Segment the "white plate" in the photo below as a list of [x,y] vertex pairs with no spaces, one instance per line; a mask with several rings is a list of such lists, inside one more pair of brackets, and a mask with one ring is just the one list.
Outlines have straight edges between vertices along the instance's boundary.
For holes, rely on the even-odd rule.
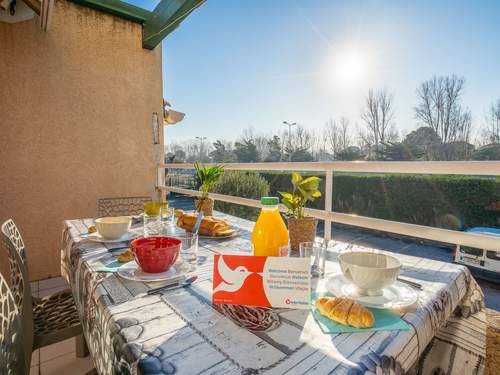
[[390,286],[383,289],[383,294],[379,296],[367,296],[359,295],[356,286],[344,278],[343,274],[339,274],[329,278],[326,283],[326,288],[337,297],[348,297],[365,306],[375,308],[399,308],[411,305],[418,300],[418,291],[408,285],[398,281]]
[[135,261],[132,261],[119,268],[117,272],[120,277],[130,280],[144,282],[177,281],[175,280],[184,278],[191,268],[189,264],[184,262],[178,262],[165,272],[159,273],[147,273],[142,270]]
[[121,237],[117,239],[113,240],[105,239],[100,235],[96,232],[95,232],[91,234],[86,238],[90,240],[90,241],[104,243],[115,243],[129,241],[136,238],[140,236],[140,234],[136,232],[129,231]]
[[204,239],[225,239],[234,238],[240,235],[239,231],[235,230],[236,231],[231,234],[226,236],[208,236],[199,234],[198,237]]

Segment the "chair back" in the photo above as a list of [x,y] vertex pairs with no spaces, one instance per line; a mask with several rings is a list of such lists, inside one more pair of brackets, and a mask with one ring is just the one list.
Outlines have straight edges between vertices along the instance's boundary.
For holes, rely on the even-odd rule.
[[151,197],[145,196],[138,196],[134,197],[124,197],[104,198],[98,199],[97,204],[97,217],[119,216],[123,216],[136,215],[143,213],[143,207],[144,203],[152,201]]
[[18,308],[8,284],[4,277],[0,272],[0,361],[1,367],[0,372],[3,374],[15,375],[20,374],[27,374],[27,370],[30,368],[28,363],[25,362],[25,352],[23,346],[23,332],[21,312]]
[[20,313],[22,328],[22,340],[24,347],[24,357],[29,369],[33,344],[33,303],[29,278],[27,261],[24,242],[18,229],[13,220],[9,219],[1,225],[2,237],[2,245],[6,251],[10,266],[10,289],[15,303]]

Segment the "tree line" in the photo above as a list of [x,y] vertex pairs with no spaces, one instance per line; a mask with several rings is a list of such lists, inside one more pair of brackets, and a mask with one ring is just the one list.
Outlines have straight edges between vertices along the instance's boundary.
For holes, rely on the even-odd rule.
[[290,132],[284,130],[268,135],[256,132],[251,128],[243,130],[242,135],[235,142],[219,139],[212,143],[196,140],[181,142],[172,142],[166,146],[166,162],[189,162],[198,161],[224,163],[235,162],[321,161],[344,160],[500,160],[500,99],[490,104],[479,131],[474,133],[471,111],[463,104],[463,96],[465,89],[465,78],[454,75],[450,76],[436,76],[420,84],[416,91],[416,104],[413,109],[417,128],[403,137],[398,133],[394,111],[394,94],[385,89],[369,90],[364,100],[363,108],[360,114],[360,123],[353,124],[347,117],[327,120],[322,129],[310,130],[300,125],[295,126]]

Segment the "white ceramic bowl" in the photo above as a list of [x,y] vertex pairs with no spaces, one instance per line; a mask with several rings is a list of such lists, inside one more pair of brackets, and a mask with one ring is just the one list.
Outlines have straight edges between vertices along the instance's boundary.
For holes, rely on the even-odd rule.
[[118,239],[128,232],[130,228],[132,220],[130,217],[103,217],[95,220],[95,224],[97,231],[102,238],[109,240],[114,240]]
[[382,294],[382,289],[394,283],[400,273],[401,263],[397,258],[383,254],[367,252],[348,252],[339,255],[338,259],[343,275],[359,289],[358,291],[360,295],[376,296]]

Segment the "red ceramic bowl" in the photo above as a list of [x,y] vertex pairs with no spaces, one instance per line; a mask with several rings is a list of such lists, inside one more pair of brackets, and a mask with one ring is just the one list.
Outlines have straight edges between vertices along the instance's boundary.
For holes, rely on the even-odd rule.
[[151,237],[135,239],[131,243],[131,248],[134,254],[136,261],[145,273],[159,273],[167,271],[176,261],[180,252],[181,242],[179,239],[168,237]]

